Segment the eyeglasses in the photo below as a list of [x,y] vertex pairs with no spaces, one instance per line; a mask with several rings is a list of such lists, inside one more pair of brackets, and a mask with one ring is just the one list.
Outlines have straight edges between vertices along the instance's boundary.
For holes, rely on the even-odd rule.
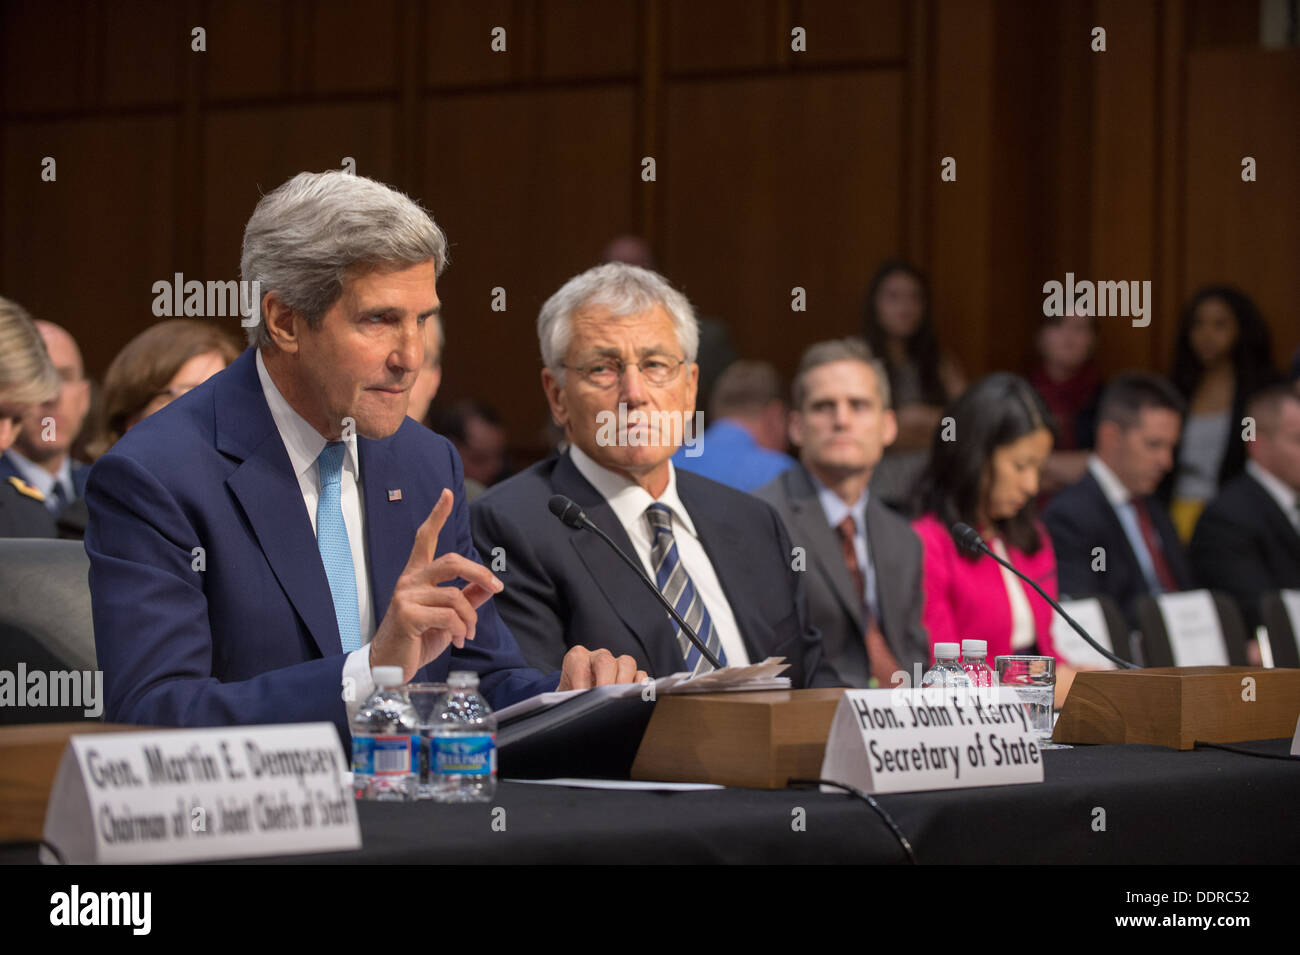
[[[587,382],[597,388],[606,389],[612,387],[621,381],[629,364],[617,358],[605,358],[577,366],[563,365],[564,368],[576,371]],[[636,366],[640,373],[650,384],[659,386],[668,384],[675,380],[681,368],[685,363],[685,359],[675,359],[664,356],[653,356],[632,364]]]

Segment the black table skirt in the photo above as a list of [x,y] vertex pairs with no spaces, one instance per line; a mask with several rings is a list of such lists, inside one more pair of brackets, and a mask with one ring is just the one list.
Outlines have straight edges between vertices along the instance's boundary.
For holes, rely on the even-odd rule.
[[[878,800],[910,840],[919,863],[1089,863],[1174,864],[1297,863],[1300,857],[1300,761],[1263,758],[1211,749],[1182,752],[1161,747],[1129,745],[1046,751],[1044,784],[880,796]],[[745,789],[674,793],[598,791],[502,782],[492,803],[469,806],[361,803],[359,809],[364,846],[358,851],[248,861],[300,864],[483,863],[902,863],[906,859],[891,831],[868,806],[856,797],[805,790],[768,791]],[[1290,740],[1237,744],[1254,752],[1284,755]],[[504,809],[504,831],[493,831],[494,810]],[[1104,812],[1105,831],[1096,831],[1097,809]]]

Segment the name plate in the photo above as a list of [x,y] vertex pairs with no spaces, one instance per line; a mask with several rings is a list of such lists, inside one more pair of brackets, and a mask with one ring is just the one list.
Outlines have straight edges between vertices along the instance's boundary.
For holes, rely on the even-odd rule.
[[330,722],[304,724],[72,735],[60,763],[47,806],[44,837],[70,863],[146,863],[294,854],[355,849],[361,845],[356,808],[337,731]]
[[[820,778],[847,784],[873,794],[1043,782],[1043,755],[1030,729],[1025,705],[1017,701],[1010,690],[910,689],[847,690],[840,699],[828,738]],[[835,788],[823,786],[821,791],[834,792]]]

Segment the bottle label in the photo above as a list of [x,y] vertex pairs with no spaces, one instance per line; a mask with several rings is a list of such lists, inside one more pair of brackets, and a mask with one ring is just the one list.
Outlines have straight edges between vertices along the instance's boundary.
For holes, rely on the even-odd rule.
[[406,775],[412,771],[414,760],[412,749],[412,737],[408,735],[353,738],[354,772],[365,775],[384,776]]
[[487,775],[496,773],[496,757],[495,736],[490,734],[474,736],[436,736],[431,740],[434,771],[439,775]]

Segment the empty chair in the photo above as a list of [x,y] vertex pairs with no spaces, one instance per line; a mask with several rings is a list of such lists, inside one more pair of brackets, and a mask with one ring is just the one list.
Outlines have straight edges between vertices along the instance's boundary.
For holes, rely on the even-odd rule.
[[1288,590],[1263,594],[1260,600],[1260,618],[1267,632],[1274,667],[1300,668],[1300,591]]
[[[1134,656],[1128,626],[1117,603],[1110,596],[1100,595],[1095,597],[1061,601],[1062,608],[1091,636],[1104,647],[1121,658],[1133,660]],[[1112,668],[1116,666],[1081,639],[1064,619],[1058,615],[1053,618],[1052,629],[1053,643],[1059,657],[1072,666],[1088,668]]]
[[1146,666],[1247,665],[1247,633],[1241,613],[1231,597],[1221,591],[1196,590],[1142,597],[1137,605],[1143,661]]

